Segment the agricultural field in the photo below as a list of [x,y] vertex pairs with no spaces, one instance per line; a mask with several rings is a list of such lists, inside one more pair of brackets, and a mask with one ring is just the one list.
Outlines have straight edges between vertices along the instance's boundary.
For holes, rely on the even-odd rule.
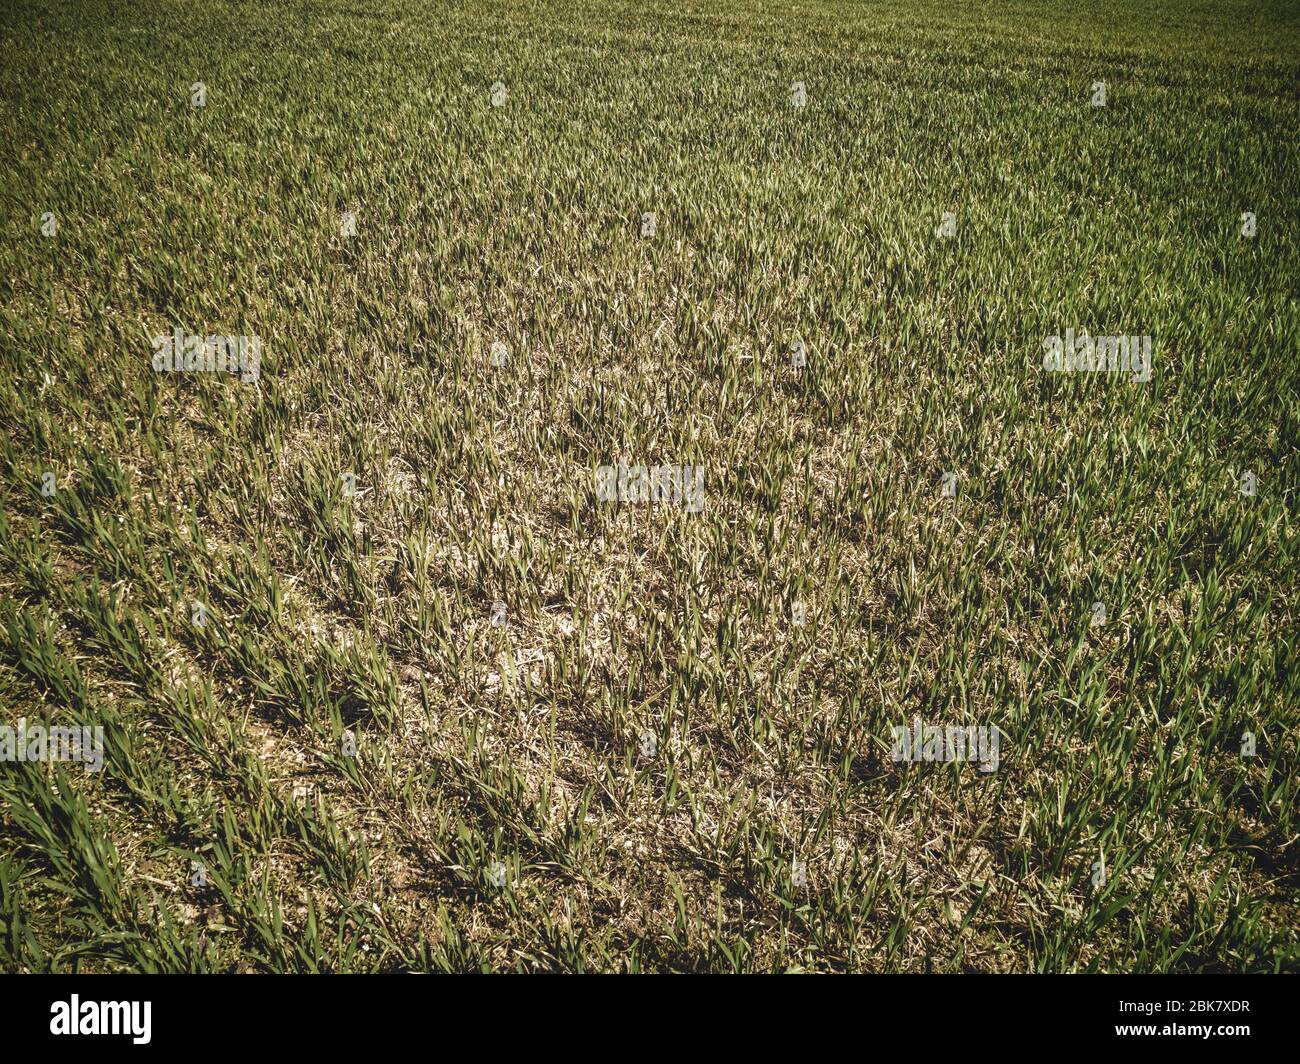
[[9,972],[782,971],[867,972],[1275,972],[1300,968],[1300,696],[1297,489],[1300,484],[1300,8],[1271,0],[914,0],[442,2],[438,0],[10,0],[0,23],[0,970]]

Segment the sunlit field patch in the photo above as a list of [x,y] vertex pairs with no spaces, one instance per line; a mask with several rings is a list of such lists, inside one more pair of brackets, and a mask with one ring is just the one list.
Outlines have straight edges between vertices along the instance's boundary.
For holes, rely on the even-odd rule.
[[[0,719],[14,741],[0,750],[0,969],[14,971],[1275,971],[1297,964],[1297,563],[1300,22],[1284,3],[1126,1],[475,3],[381,0],[119,4],[18,0],[1,11]],[[101,766],[17,753],[21,728],[101,729]]]

